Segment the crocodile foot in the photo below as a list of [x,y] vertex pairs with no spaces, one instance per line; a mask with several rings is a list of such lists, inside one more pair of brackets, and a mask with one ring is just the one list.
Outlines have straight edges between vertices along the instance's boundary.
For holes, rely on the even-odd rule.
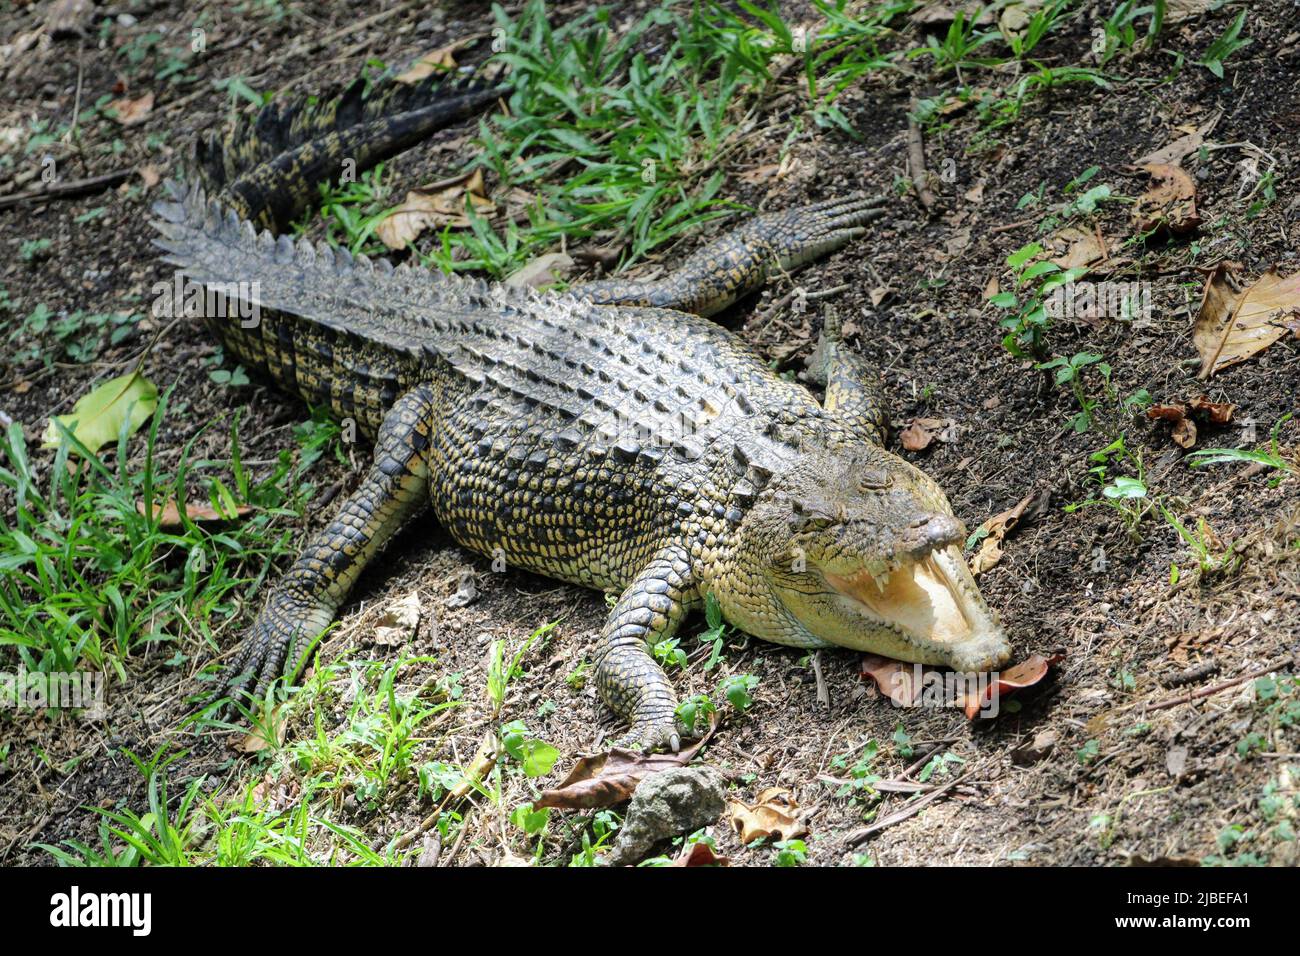
[[238,702],[255,709],[264,699],[273,682],[287,674],[293,676],[305,647],[304,639],[312,641],[327,627],[333,615],[329,609],[277,588],[272,593],[247,634],[234,661],[224,670],[215,696],[226,699],[216,713],[218,719],[227,720],[234,716]]

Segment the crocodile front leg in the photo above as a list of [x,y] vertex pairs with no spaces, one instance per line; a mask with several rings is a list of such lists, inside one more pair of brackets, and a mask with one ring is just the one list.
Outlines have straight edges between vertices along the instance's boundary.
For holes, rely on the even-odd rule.
[[681,739],[676,720],[676,699],[670,680],[651,655],[650,646],[671,636],[697,598],[688,555],[684,548],[673,546],[662,551],[646,565],[623,593],[610,614],[603,631],[596,670],[596,685],[600,697],[616,714],[630,722],[630,733],[616,744],[625,747],[639,746],[647,750],[679,749]]
[[651,282],[604,280],[577,286],[572,292],[598,304],[669,308],[704,316],[714,315],[740,298],[761,287],[771,275],[783,271],[791,271],[845,245],[850,240],[864,234],[866,223],[883,215],[884,198],[857,194],[844,198],[758,216],[690,256],[681,267],[667,277]]
[[823,407],[868,442],[883,446],[886,440],[888,415],[879,373],[863,356],[853,351],[842,339],[840,319],[834,309],[828,309],[816,348],[808,360],[808,375],[815,383],[825,387]]
[[233,701],[251,694],[253,704],[262,699],[270,682],[284,674],[294,677],[302,654],[328,625],[365,566],[414,513],[427,506],[428,471],[427,454],[431,438],[434,396],[431,387],[421,385],[398,400],[384,418],[376,439],[373,465],[357,490],[346,499],[329,525],[317,534],[272,591],[264,607],[255,620],[235,660],[223,677],[223,685]]

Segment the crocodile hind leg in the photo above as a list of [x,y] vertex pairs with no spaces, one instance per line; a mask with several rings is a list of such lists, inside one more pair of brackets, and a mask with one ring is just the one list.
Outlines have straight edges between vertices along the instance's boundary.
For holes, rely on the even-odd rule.
[[651,655],[650,646],[669,637],[696,600],[688,553],[681,547],[671,547],[662,551],[646,565],[621,595],[603,628],[595,677],[598,694],[612,710],[631,724],[629,735],[616,742],[619,747],[639,746],[647,750],[679,749],[681,737],[676,719],[676,699],[670,680]]
[[428,457],[434,414],[434,389],[421,385],[401,397],[387,413],[377,434],[373,464],[357,490],[345,500],[328,526],[313,537],[305,550],[272,590],[266,604],[253,623],[237,657],[222,679],[232,701],[251,694],[253,703],[263,698],[270,683],[284,674],[293,677],[301,655],[329,624],[362,570],[412,514],[427,506]]
[[668,276],[652,282],[604,280],[577,286],[572,292],[598,304],[669,308],[704,316],[713,316],[737,300],[761,287],[772,274],[792,271],[843,246],[852,239],[865,234],[866,223],[883,215],[884,198],[855,194],[847,197],[763,215],[751,220],[690,256],[681,267]]
[[880,374],[863,356],[855,352],[843,341],[839,316],[832,310],[827,310],[817,347],[808,360],[808,375],[815,383],[825,387],[824,408],[866,441],[883,446],[886,440],[888,418]]

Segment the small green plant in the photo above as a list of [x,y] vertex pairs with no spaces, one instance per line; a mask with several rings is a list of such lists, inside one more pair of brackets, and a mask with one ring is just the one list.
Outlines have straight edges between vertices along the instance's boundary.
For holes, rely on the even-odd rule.
[[1081,765],[1086,766],[1095,761],[1100,756],[1100,743],[1095,739],[1090,739],[1081,747],[1076,750],[1076,757]]
[[1205,467],[1210,465],[1228,463],[1243,463],[1264,465],[1281,473],[1271,479],[1269,487],[1276,487],[1285,477],[1300,474],[1300,466],[1282,456],[1279,443],[1279,434],[1283,425],[1293,417],[1289,412],[1277,422],[1270,431],[1270,442],[1268,451],[1259,450],[1228,448],[1211,448],[1196,450],[1188,455],[1189,463],[1192,467]]
[[698,694],[684,700],[677,706],[675,713],[679,722],[688,733],[694,734],[707,725],[716,711],[716,706],[710,696],[706,694]]
[[798,867],[807,861],[807,848],[805,842],[799,839],[792,839],[779,841],[773,844],[773,866],[782,867]]
[[719,663],[729,629],[723,619],[721,609],[717,597],[710,591],[706,596],[705,603],[706,629],[698,636],[698,640],[703,643],[712,645],[710,655],[704,666],[706,672],[715,668]]
[[1207,49],[1202,59],[1195,61],[1198,65],[1203,66],[1220,79],[1224,79],[1224,63],[1236,52],[1253,42],[1250,38],[1242,39],[1240,35],[1244,26],[1247,14],[1247,10],[1242,10],[1223,33]]
[[1037,242],[1026,244],[1006,258],[1006,264],[1013,271],[1015,290],[1002,292],[990,299],[992,305],[1009,313],[999,324],[1007,330],[1001,343],[1011,354],[1019,358],[1046,359],[1045,334],[1051,325],[1046,299],[1056,289],[1076,280],[1086,274],[1086,268],[1062,269],[1059,265],[1045,260],[1035,261],[1045,250]]
[[1071,427],[1077,433],[1087,432],[1092,425],[1098,401],[1087,394],[1083,385],[1083,370],[1094,364],[1108,383],[1111,370],[1110,366],[1102,361],[1102,356],[1093,353],[1081,352],[1068,357],[1059,356],[1046,362],[1038,363],[1035,367],[1041,370],[1055,370],[1054,380],[1057,386],[1068,385],[1081,408],[1070,420]]
[[[1133,539],[1140,539],[1139,527],[1142,521],[1157,505],[1147,486],[1144,467],[1140,452],[1129,450],[1122,435],[1106,447],[1089,455],[1091,465],[1084,483],[1094,491],[1100,491],[1100,497],[1092,494],[1086,501],[1067,504],[1064,509],[1067,513],[1073,513],[1085,507],[1101,505],[1109,508],[1121,517],[1126,530]],[[1121,467],[1133,474],[1114,474]]]
[[730,704],[734,709],[742,713],[748,710],[754,703],[752,694],[760,682],[760,677],[748,674],[735,674],[727,677],[719,684],[718,691]]

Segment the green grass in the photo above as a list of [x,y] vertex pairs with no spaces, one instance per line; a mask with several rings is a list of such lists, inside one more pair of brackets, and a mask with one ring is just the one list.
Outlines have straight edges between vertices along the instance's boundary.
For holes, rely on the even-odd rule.
[[[0,483],[14,507],[0,517],[0,648],[10,648],[28,672],[70,671],[84,667],[125,676],[125,659],[155,644],[174,645],[168,665],[178,666],[203,647],[217,649],[215,634],[239,617],[244,596],[258,588],[276,561],[294,553],[295,528],[315,490],[305,476],[338,429],[320,418],[296,427],[297,451],[284,450],[266,476],[257,481],[241,463],[237,415],[230,427],[231,457],[227,462],[196,459],[192,451],[203,429],[184,445],[173,469],[160,466],[158,437],[170,399],[165,396],[151,422],[140,462],[132,464],[126,432],[120,433],[113,465],[107,465],[69,435],[39,480],[20,426],[15,423],[0,438]],[[197,525],[188,520],[176,530],[161,527],[159,510],[170,498],[182,505],[195,497],[254,506],[251,513],[228,525]],[[156,502],[149,518],[140,512],[145,501]]]

